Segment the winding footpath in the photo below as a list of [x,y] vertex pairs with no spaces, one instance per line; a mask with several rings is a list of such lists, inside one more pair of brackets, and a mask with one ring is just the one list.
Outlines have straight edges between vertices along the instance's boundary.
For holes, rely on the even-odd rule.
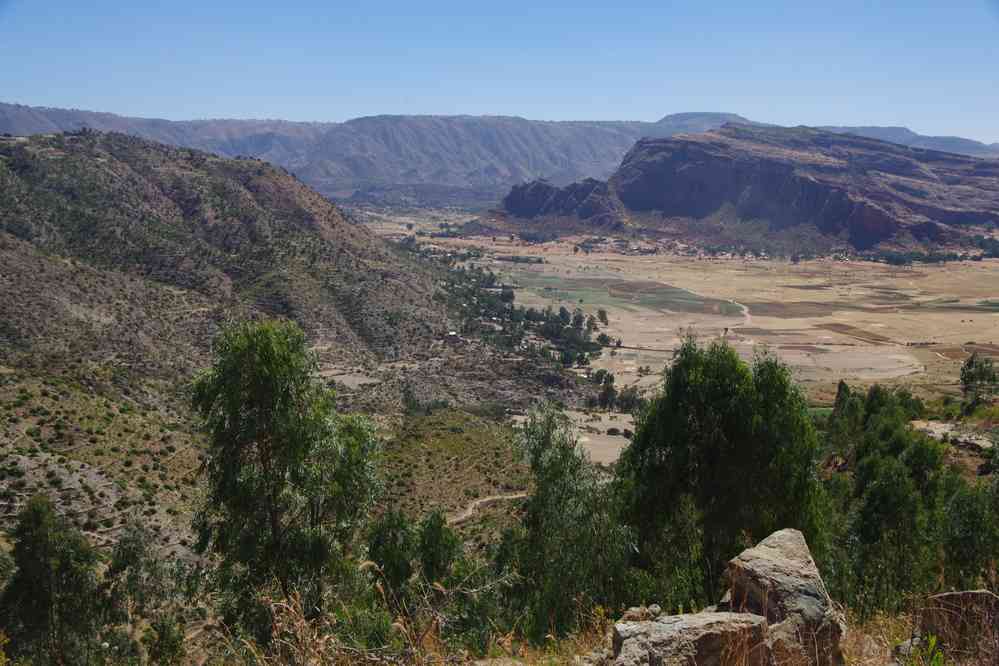
[[447,517],[447,524],[451,526],[457,525],[469,519],[474,516],[478,509],[486,505],[503,501],[511,501],[526,498],[527,492],[519,492],[517,493],[494,495],[479,498],[469,503],[464,509],[452,514]]

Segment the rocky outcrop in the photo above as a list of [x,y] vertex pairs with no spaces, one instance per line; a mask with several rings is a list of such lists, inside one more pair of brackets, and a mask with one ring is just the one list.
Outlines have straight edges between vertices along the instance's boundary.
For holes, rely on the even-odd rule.
[[[897,145],[874,139],[804,128],[783,128],[728,124],[717,131],[638,141],[600,192],[613,200],[602,204],[606,214],[629,212],[651,214],[654,219],[696,220],[721,217],[738,221],[766,221],[774,231],[807,224],[828,235],[844,238],[860,250],[888,240],[901,244],[917,241],[938,241],[947,237],[948,229],[999,221],[999,162]],[[549,215],[584,217],[573,207],[572,186],[547,193],[546,200],[561,202],[559,206],[507,211],[522,218]],[[589,190],[599,190],[596,184],[588,183]]]
[[610,194],[607,183],[591,179],[587,179],[561,188],[557,187],[544,180],[537,180],[514,187],[504,199],[503,205],[506,210],[517,217],[530,218],[549,216],[566,216],[573,215],[582,220],[589,220],[593,225],[614,227],[620,224],[622,210],[615,198]]
[[800,665],[830,666],[844,663],[839,644],[846,630],[844,618],[834,607],[801,533],[796,530],[781,530],[730,561],[726,575],[731,586],[719,608],[694,614],[663,616],[656,607],[630,609],[614,627],[611,644],[608,653],[591,657],[590,662],[607,665],[627,666],[671,664],[697,666],[720,666],[730,664],[770,666]]
[[726,574],[730,583],[729,602],[733,610],[757,614],[765,617],[769,626],[767,640],[776,663],[840,664],[844,661],[838,645],[846,630],[845,619],[834,606],[801,532],[787,529],[775,533],[730,561]]

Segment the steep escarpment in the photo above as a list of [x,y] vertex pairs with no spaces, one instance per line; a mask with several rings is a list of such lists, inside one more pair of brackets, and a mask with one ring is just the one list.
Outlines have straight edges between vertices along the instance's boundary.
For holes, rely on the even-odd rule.
[[[963,226],[999,223],[999,162],[901,146],[867,138],[808,129],[729,125],[717,131],[662,139],[642,139],[630,150],[605,187],[590,182],[586,188],[612,193],[612,201],[604,203],[605,208],[648,214],[657,219],[697,220],[720,215],[740,221],[764,221],[775,231],[807,225],[827,235],[845,238],[857,249],[889,241],[898,242],[959,240]],[[574,216],[584,220],[584,213],[570,205],[579,185],[547,194],[546,200],[570,203],[559,207],[512,206],[506,201],[507,212],[519,217]],[[545,189],[537,184],[520,187],[522,193]]]
[[0,103],[0,133],[22,135],[91,129],[126,133],[168,144],[204,150],[231,157],[253,156],[286,168],[323,194],[340,198],[355,196],[355,202],[438,204],[454,203],[484,207],[498,198],[513,184],[541,176],[561,185],[589,177],[607,178],[636,140],[644,136],[663,137],[681,132],[710,130],[730,121],[749,122],[737,115],[718,113],[684,113],[665,117],[656,122],[614,121],[537,121],[516,117],[383,115],[358,118],[339,123],[268,120],[211,120],[177,121],[125,117],[107,113],[35,107]]

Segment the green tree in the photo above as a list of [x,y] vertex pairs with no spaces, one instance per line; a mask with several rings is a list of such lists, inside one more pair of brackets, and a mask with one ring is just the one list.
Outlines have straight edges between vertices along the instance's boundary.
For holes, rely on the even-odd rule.
[[324,580],[332,574],[366,516],[378,484],[373,462],[377,444],[367,420],[335,413],[334,394],[317,379],[315,357],[307,349],[304,333],[294,323],[279,321],[237,324],[224,330],[214,344],[215,363],[194,382],[193,403],[209,438],[204,470],[208,482],[207,495],[195,518],[199,549],[219,557],[218,582],[235,596],[227,611],[262,630],[260,610],[247,607],[253,591],[275,580],[286,599],[295,589],[302,593],[309,613],[319,612],[324,600]]
[[549,633],[562,634],[578,626],[583,614],[596,604],[616,609],[628,600],[628,562],[634,543],[631,531],[618,520],[611,488],[580,451],[568,418],[553,405],[545,405],[530,414],[520,436],[520,444],[529,461],[535,487],[527,501],[522,529],[506,533],[497,558],[497,565],[501,570],[510,569],[519,575],[519,583],[511,591],[513,607],[527,611],[527,633],[533,640],[540,640]]
[[461,542],[457,535],[448,527],[443,512],[435,511],[426,516],[421,523],[419,531],[419,554],[422,576],[430,583],[442,580],[448,574],[452,565],[461,553]]
[[826,440],[830,450],[844,455],[848,454],[863,435],[865,409],[863,397],[855,394],[845,381],[839,381],[836,398],[826,434]]
[[991,393],[999,380],[992,359],[980,356],[977,352],[973,352],[961,367],[960,378],[963,394],[973,404],[977,404],[985,396]]
[[869,461],[868,483],[861,500],[854,529],[858,540],[855,575],[859,577],[861,594],[856,599],[864,614],[879,608],[894,608],[905,592],[912,590],[922,581],[926,580],[927,514],[924,510],[915,484],[907,472],[905,464],[894,458],[877,457]]
[[783,527],[801,528],[814,551],[821,552],[823,542],[818,511],[821,490],[816,477],[817,437],[803,395],[792,380],[788,368],[769,355],[758,355],[751,368],[723,341],[702,349],[689,337],[680,347],[665,375],[662,391],[640,415],[631,445],[622,454],[618,467],[627,521],[639,531],[642,565],[650,569],[655,558],[666,555],[657,551],[663,532],[679,519],[675,514],[686,496],[700,523],[705,579],[715,586],[724,563],[748,545]]
[[145,641],[150,662],[158,665],[162,664],[166,665],[181,664],[186,654],[185,637],[182,625],[174,614],[162,614],[153,619],[145,637]]
[[[617,399],[617,391],[612,381],[610,382],[605,381],[601,387],[598,397],[598,402],[601,407],[609,409],[614,407]],[[613,378],[613,375],[607,375],[612,378]]]
[[603,308],[599,308],[597,313],[597,317],[602,324],[606,326],[609,323],[607,311]]
[[947,583],[957,589],[975,589],[983,586],[986,573],[994,567],[999,553],[999,512],[999,482],[993,481],[992,485],[962,483],[947,503],[946,512],[947,519],[943,524],[943,541]]
[[617,394],[616,401],[616,406],[621,412],[628,413],[632,413],[641,407],[644,402],[638,392],[637,387],[631,386],[623,389]]
[[833,476],[826,482],[831,501],[825,512],[832,536],[830,552],[818,561],[832,592],[866,617],[879,610],[893,612],[902,609],[911,595],[936,591],[941,586],[968,586],[982,580],[991,567],[996,546],[991,493],[971,486],[947,466],[946,446],[912,428],[909,422],[924,411],[921,403],[906,391],[873,386],[863,399],[842,384],[829,424],[829,434],[845,433],[838,451],[847,457],[851,474]]
[[134,640],[142,619],[151,617],[152,613],[167,601],[169,590],[168,573],[164,564],[152,550],[154,539],[152,534],[137,522],[131,522],[124,530],[112,553],[111,560],[103,579],[114,608],[120,612],[120,617],[115,619],[124,621],[128,629],[129,636]]
[[413,561],[416,555],[416,540],[407,518],[399,511],[388,511],[373,525],[368,543],[368,556],[379,568],[382,577],[397,597],[402,597],[406,585],[413,573]]
[[0,598],[0,625],[9,637],[12,656],[26,657],[37,663],[70,664],[87,664],[95,654],[106,605],[97,578],[98,554],[80,533],[57,515],[50,501],[45,496],[36,496],[29,501],[18,515],[13,534],[13,559],[16,568]]

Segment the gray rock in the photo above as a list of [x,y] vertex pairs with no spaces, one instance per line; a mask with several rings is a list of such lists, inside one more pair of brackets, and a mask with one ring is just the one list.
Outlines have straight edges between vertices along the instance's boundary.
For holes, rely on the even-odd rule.
[[896,665],[909,662],[918,649],[922,649],[922,643],[920,637],[914,637],[895,646],[892,652],[895,660]]
[[718,610],[708,610],[695,614],[660,616],[658,606],[630,608],[622,620],[614,626],[610,649],[592,654],[581,662],[594,666],[634,666],[638,665],[681,666],[838,666],[844,662],[839,643],[846,630],[843,617],[834,607],[801,532],[783,529],[730,561],[726,574],[732,587],[718,605]]
[[658,618],[661,614],[661,608],[654,604],[647,607],[643,606],[639,607],[631,607],[626,610],[620,619],[620,622],[632,622],[652,620]]
[[653,665],[658,666],[719,666],[731,664],[750,666],[763,666],[769,662],[765,638],[765,619],[758,615],[743,613],[698,613],[685,615],[663,616],[653,621],[621,622],[614,626],[612,654],[604,663],[619,666]]
[[845,621],[841,613],[836,610],[813,560],[803,535],[798,530],[786,529],[775,533],[730,561],[726,573],[731,586],[730,604],[733,610],[763,615],[769,623],[767,640],[775,663],[805,663],[820,666],[844,664],[844,660],[839,644],[846,630]]

